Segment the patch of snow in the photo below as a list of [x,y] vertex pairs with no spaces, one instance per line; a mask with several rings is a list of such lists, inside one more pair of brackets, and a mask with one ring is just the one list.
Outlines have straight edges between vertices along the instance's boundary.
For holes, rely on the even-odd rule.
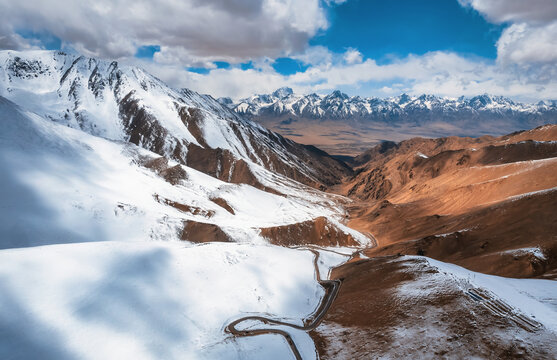
[[505,251],[502,253],[505,253],[513,255],[519,255],[530,254],[537,258],[541,260],[546,260],[546,257],[542,250],[538,247],[531,247],[527,248],[522,248]]
[[440,234],[436,235],[433,236],[437,237],[446,237],[454,234],[457,233],[467,232],[472,230],[472,228],[466,228],[464,229],[458,230],[453,232]]
[[552,192],[557,191],[557,187],[552,187],[554,188],[544,189],[540,190],[521,194],[509,197],[506,200],[514,201],[525,198],[538,195],[545,194]]
[[495,165],[477,166],[470,167],[469,169],[496,168],[510,167],[514,166],[525,165],[533,165],[537,166],[542,165],[545,163],[552,162],[557,162],[557,157],[549,157],[551,158],[546,158],[534,160],[519,161]]

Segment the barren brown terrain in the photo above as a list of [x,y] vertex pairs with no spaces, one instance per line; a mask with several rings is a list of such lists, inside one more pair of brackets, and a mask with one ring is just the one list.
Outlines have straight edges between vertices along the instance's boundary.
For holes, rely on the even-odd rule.
[[365,252],[369,257],[403,254],[425,255],[443,261],[454,263],[475,271],[511,277],[536,277],[555,278],[557,274],[557,143],[557,125],[549,125],[501,137],[423,139],[419,138],[376,147],[354,159],[357,174],[334,190],[356,200],[351,207],[348,225],[360,231],[373,233],[379,245]]
[[324,217],[318,217],[318,218],[298,223],[287,225],[264,228],[261,229],[262,236],[268,239],[272,243],[284,246],[293,246],[310,244],[324,246],[358,246],[359,244],[351,235],[344,232],[338,228]]
[[399,142],[412,137],[441,137],[448,133],[456,134],[463,130],[457,126],[453,126],[445,122],[433,122],[417,126],[413,124],[397,124],[382,122],[365,121],[306,119],[292,119],[288,117],[274,117],[270,118],[262,117],[257,120],[267,128],[272,130],[298,143],[313,145],[333,155],[348,156],[356,156],[385,140]]
[[[486,136],[478,138],[451,137],[435,139],[415,138],[398,143],[384,142],[351,159],[355,175],[347,177],[344,170],[337,176],[345,180],[328,190],[347,196],[353,200],[348,207],[347,225],[375,238],[377,246],[363,251],[369,257],[406,254],[426,256],[463,266],[469,269],[489,274],[513,277],[557,278],[557,125],[547,125],[542,127],[497,138]],[[342,231],[322,216],[308,221],[261,229],[261,235],[274,244],[292,246],[312,244],[323,246],[359,246],[352,236]],[[184,234],[195,235],[196,241],[229,241],[220,228],[205,229],[202,223],[189,223],[184,226]],[[173,184],[188,177],[179,167],[169,167],[164,158],[148,161],[145,165]],[[185,212],[197,213],[201,210],[156,197],[159,202],[163,202]],[[216,198],[211,200],[230,213],[235,212],[224,199]],[[214,214],[206,213],[208,219]]]

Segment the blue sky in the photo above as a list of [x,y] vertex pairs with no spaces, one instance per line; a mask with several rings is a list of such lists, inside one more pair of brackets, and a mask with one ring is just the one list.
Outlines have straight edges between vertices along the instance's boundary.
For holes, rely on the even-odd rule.
[[557,0],[225,0],[167,0],[162,4],[148,0],[138,3],[134,0],[79,2],[68,0],[30,0],[22,2],[0,0],[0,49],[60,49],[141,66],[175,87],[186,87],[216,96],[244,97],[257,93],[268,93],[279,87],[289,86],[299,93],[326,93],[339,89],[351,95],[388,97],[405,92],[413,94],[430,93],[445,96],[472,96],[481,93],[490,93],[530,101],[557,97]]
[[336,52],[341,52],[348,48],[356,48],[366,57],[388,61],[389,56],[403,57],[409,54],[423,54],[430,51],[445,50],[491,58],[496,58],[496,49],[495,45],[503,26],[488,23],[476,10],[464,7],[454,0],[394,0],[390,1],[368,0],[351,0],[328,10],[331,23],[330,27],[310,40],[310,45],[323,45]]
[[[344,53],[348,48],[357,49],[366,58],[373,58],[380,64],[387,64],[394,58],[404,57],[413,54],[421,55],[433,51],[451,51],[467,56],[476,56],[494,60],[497,54],[496,43],[505,25],[490,23],[475,10],[461,6],[456,0],[352,0],[326,9],[330,25],[327,29],[320,31],[308,41],[310,46],[323,46],[336,53]],[[274,59],[272,66],[279,74],[288,75],[304,71],[310,66],[294,58],[285,55]],[[230,64],[225,61],[217,61],[205,67],[187,67],[189,71],[207,75],[213,67],[227,68]],[[144,46],[139,49],[136,56],[142,58],[152,58],[155,52],[160,51],[160,46]]]

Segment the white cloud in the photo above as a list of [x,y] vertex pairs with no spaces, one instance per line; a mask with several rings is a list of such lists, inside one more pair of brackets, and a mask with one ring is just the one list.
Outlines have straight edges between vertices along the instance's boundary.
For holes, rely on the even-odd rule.
[[40,49],[39,42],[36,40],[25,39],[20,35],[11,31],[9,27],[4,24],[0,22],[0,50],[7,49],[17,50]]
[[334,54],[327,48],[323,46],[313,46],[308,48],[302,53],[293,55],[292,58],[301,61],[306,64],[311,65],[317,65],[330,64],[332,63]]
[[[499,94],[529,101],[544,98],[554,98],[557,91],[557,84],[553,81],[548,81],[521,76],[500,66],[496,62],[473,58],[466,58],[450,52],[432,52],[420,56],[412,55],[389,64],[379,65],[372,58],[358,63],[350,63],[344,60],[346,56],[331,56],[332,61],[309,67],[306,71],[287,76],[281,75],[271,68],[241,70],[240,68],[210,70],[209,74],[195,74],[176,67],[163,67],[150,63],[145,64],[149,70],[176,87],[187,87],[203,93],[208,93],[216,97],[229,96],[237,99],[259,93],[269,93],[282,86],[289,86],[299,93],[328,92],[341,87],[354,95],[373,96],[389,96],[403,92],[415,94],[429,93],[447,96],[457,97],[462,95],[471,96],[483,93]],[[389,85],[373,86],[385,83]]]
[[378,65],[373,59],[365,59],[357,49],[347,49],[343,54],[336,54],[321,46],[310,47],[292,57],[311,66],[305,71],[288,76],[280,75],[270,67],[272,60],[267,57],[263,59],[257,69],[243,70],[236,68],[228,70],[216,69],[205,75],[186,75],[182,85],[219,96],[245,97],[255,93],[270,92],[281,86],[289,86],[299,93],[326,92],[339,88],[352,89],[354,94],[388,96],[398,92],[421,93],[431,93],[448,96],[473,95],[487,92],[527,100],[534,100],[542,98],[555,98],[557,88],[557,0],[459,0],[463,5],[471,7],[483,14],[489,21],[508,24],[497,43],[498,56],[496,61],[461,56],[450,52],[432,52],[421,56],[411,55],[404,58],[393,58],[389,64]]
[[363,59],[363,55],[356,49],[355,49],[349,48],[344,55],[344,60],[345,58],[346,63],[351,64],[357,63],[361,63]]
[[329,5],[338,5],[346,2],[348,0],[325,0],[325,2]]
[[306,47],[308,39],[328,25],[321,0],[168,0],[164,1],[108,0],[84,1],[62,0],[30,0],[22,1],[0,0],[0,37],[12,36],[18,28],[49,32],[72,45],[79,51],[88,55],[113,58],[133,56],[138,46],[147,45],[160,45],[166,52],[166,56],[183,62],[190,61],[197,63],[219,58],[237,62],[260,57],[274,57],[301,51]]
[[23,50],[36,49],[40,49],[40,44],[36,41],[28,40],[17,34],[9,33],[9,32],[4,35],[0,31],[0,50],[4,49]]
[[512,80],[507,87],[512,92],[518,92],[520,88],[522,92],[532,91],[531,95],[542,94],[555,97],[548,89],[554,91],[557,74],[557,0],[458,0],[462,5],[472,7],[486,17],[489,21],[508,24],[497,42],[497,64],[500,72],[506,72]]
[[557,63],[557,0],[458,0],[462,5],[471,7],[481,13],[489,20],[496,23],[506,23],[510,24],[503,32],[497,43],[498,60],[502,65],[516,64]]
[[553,0],[458,0],[463,6],[470,6],[486,16],[490,21],[499,23],[508,22],[551,22],[557,18],[557,1]]
[[557,21],[541,26],[535,26],[525,23],[514,24],[504,30],[500,38],[497,43],[498,59],[503,65],[512,64],[525,64],[550,63],[557,64]]

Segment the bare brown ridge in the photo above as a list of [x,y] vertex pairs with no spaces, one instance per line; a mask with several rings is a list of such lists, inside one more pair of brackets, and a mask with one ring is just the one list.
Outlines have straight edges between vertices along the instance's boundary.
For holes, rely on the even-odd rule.
[[355,202],[348,208],[350,216],[347,225],[361,232],[372,232],[377,239],[378,247],[364,251],[367,257],[402,254],[424,255],[463,266],[475,271],[504,276],[557,278],[557,125],[547,125],[532,130],[514,133],[503,137],[416,139],[375,147],[355,160],[361,163],[355,170],[357,174],[333,190],[352,198]]

